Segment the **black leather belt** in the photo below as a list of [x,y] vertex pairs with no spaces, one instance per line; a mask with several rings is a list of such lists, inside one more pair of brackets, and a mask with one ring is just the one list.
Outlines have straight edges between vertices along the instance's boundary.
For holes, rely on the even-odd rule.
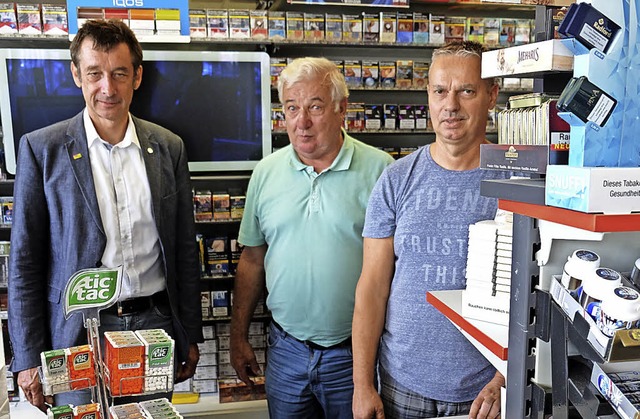
[[275,328],[284,333],[285,333],[293,339],[307,346],[312,349],[317,350],[325,350],[336,349],[340,348],[351,347],[352,343],[352,339],[351,336],[340,342],[336,344],[329,346],[323,346],[313,342],[309,340],[300,340],[294,337],[288,333],[276,322],[273,319],[272,322]]
[[128,299],[116,302],[115,304],[110,307],[103,310],[102,312],[121,316],[130,315],[142,312],[156,306],[169,306],[169,299],[166,290],[163,290],[151,296],[140,297]]

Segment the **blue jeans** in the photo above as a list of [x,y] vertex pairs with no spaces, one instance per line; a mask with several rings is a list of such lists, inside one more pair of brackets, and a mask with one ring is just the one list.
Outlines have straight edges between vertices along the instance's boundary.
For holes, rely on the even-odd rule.
[[[105,313],[100,313],[100,322],[99,331],[102,353],[104,357],[104,331],[111,331],[139,330],[152,329],[163,329],[168,333],[173,336],[173,330],[172,319],[169,308],[153,307],[145,311],[130,315],[119,317],[115,314]],[[92,391],[88,389],[62,393],[55,395],[55,405],[69,404],[78,405],[91,403],[92,397]],[[140,396],[131,396],[119,397],[111,399],[112,404],[122,404],[167,397],[171,401],[172,392],[167,393],[157,393]],[[175,364],[175,354],[174,356],[174,366]]]
[[272,419],[329,418],[333,419],[352,418],[353,377],[351,346],[325,350],[313,349],[271,324],[269,335],[265,386],[268,400],[269,414]]

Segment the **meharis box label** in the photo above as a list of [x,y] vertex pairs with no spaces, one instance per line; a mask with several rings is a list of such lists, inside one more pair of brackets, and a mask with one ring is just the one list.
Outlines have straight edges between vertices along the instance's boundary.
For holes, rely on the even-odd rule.
[[545,190],[546,194],[545,201],[546,205],[560,207],[589,213],[626,214],[640,210],[640,168],[614,168],[596,167],[596,168],[550,165],[547,169]]

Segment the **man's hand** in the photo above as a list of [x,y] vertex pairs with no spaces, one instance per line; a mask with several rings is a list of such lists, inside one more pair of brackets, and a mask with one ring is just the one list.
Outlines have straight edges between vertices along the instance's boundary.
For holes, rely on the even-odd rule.
[[17,382],[19,386],[23,391],[28,401],[34,406],[46,413],[48,406],[46,405],[53,405],[53,398],[50,396],[45,397],[43,394],[42,386],[39,380],[37,368],[36,367],[18,372]]
[[361,390],[357,388],[354,389],[353,404],[352,408],[354,419],[383,419],[385,418],[382,400],[381,400],[380,396],[373,386],[369,388]]
[[469,415],[469,418],[474,419],[492,419],[500,417],[501,403],[501,389],[505,384],[504,376],[497,371],[496,374],[492,380],[484,387],[472,404]]
[[192,377],[195,373],[198,362],[200,357],[198,348],[197,344],[190,344],[187,359],[184,363],[179,366],[176,376],[175,382],[178,383],[182,382]]
[[250,378],[250,376],[262,375],[262,372],[257,362],[253,348],[246,339],[236,339],[232,338],[231,343],[231,363],[236,372],[239,379],[246,384],[253,387],[253,382]]

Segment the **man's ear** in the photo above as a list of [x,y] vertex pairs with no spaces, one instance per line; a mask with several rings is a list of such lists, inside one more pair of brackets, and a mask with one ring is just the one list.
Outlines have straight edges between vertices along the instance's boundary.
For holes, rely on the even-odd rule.
[[142,65],[140,65],[135,73],[134,78],[134,84],[133,86],[134,90],[137,90],[141,84],[142,79],[142,75],[143,71]]
[[82,83],[79,69],[77,68],[73,62],[71,62],[70,67],[74,81],[77,87],[81,88],[82,87]]

